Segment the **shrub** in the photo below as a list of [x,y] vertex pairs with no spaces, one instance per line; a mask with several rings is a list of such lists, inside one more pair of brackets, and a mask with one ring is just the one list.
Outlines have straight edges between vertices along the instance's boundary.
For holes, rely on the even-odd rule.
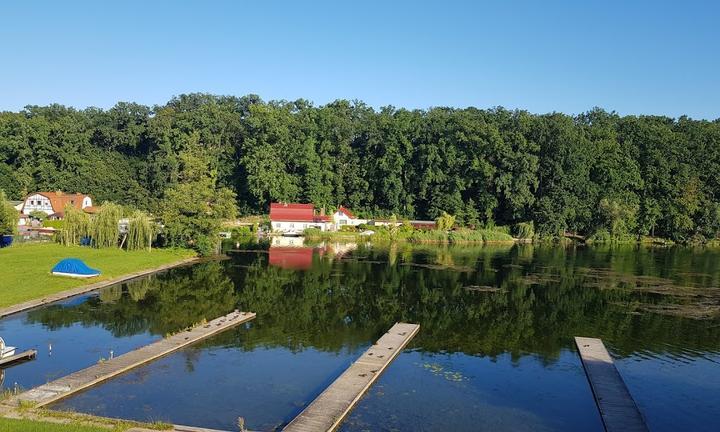
[[530,239],[534,237],[534,224],[531,220],[530,222],[524,222],[518,223],[513,227],[513,231],[516,237],[520,239]]
[[42,222],[43,227],[50,228],[54,228],[58,230],[63,229],[64,225],[64,220],[46,220]]
[[48,214],[42,211],[38,210],[34,210],[30,212],[29,216],[41,222],[44,222],[48,215]]
[[466,242],[483,242],[484,240],[483,234],[482,230],[459,229],[461,230],[451,231],[448,235],[449,240],[451,243]]
[[312,228],[308,228],[304,229],[303,233],[305,237],[321,237],[322,235],[322,231],[318,228],[310,227]]
[[6,196],[3,190],[0,190],[0,235],[13,235],[17,233],[17,229],[19,217],[18,211],[7,201]]
[[417,230],[412,232],[408,237],[411,241],[420,243],[425,242],[445,242],[449,241],[447,232],[443,230]]
[[443,211],[442,215],[436,219],[436,225],[438,230],[444,230],[446,231],[452,229],[455,223],[455,216],[449,214]]
[[231,237],[235,239],[238,238],[247,237],[252,236],[253,232],[249,226],[240,226],[232,229],[231,233]]
[[478,230],[482,235],[483,241],[488,242],[505,242],[514,240],[512,236],[506,232],[500,231],[493,229],[484,229]]

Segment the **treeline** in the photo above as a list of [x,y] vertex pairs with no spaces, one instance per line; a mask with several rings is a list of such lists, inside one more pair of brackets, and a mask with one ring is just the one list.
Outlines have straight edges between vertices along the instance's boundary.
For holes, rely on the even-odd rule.
[[0,112],[0,188],[17,200],[30,190],[59,190],[89,193],[98,201],[109,200],[156,212],[166,191],[182,181],[182,152],[199,143],[220,185],[234,190],[242,213],[267,213],[270,201],[307,201],[329,208],[342,204],[365,216],[396,215],[400,218],[434,219],[445,211],[456,216],[459,223],[481,226],[504,225],[533,221],[538,234],[555,235],[564,231],[616,238],[650,234],[684,241],[716,238],[720,229],[720,122],[653,116],[621,116],[598,109],[574,117],[557,113],[537,115],[522,111],[438,108],[412,111],[390,107],[375,110],[360,102],[338,101],[317,108],[305,100],[264,102],[257,96],[231,97],[194,94],[178,96],[162,106],[151,107],[123,102],[108,110],[89,108],[81,111],[58,105],[44,107],[30,106],[18,113]]

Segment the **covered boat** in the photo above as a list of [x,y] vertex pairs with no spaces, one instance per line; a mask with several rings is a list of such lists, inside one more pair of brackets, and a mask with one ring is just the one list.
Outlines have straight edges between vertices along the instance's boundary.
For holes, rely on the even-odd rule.
[[55,275],[82,278],[88,278],[100,275],[100,271],[88,267],[82,260],[75,258],[68,258],[62,260],[52,268],[52,274]]
[[15,353],[16,348],[11,346],[6,346],[4,341],[0,336],[0,359],[7,357],[13,356]]

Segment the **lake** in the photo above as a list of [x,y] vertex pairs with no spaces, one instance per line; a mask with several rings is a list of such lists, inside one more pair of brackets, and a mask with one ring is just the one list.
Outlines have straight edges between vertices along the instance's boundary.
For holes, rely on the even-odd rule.
[[602,337],[652,431],[720,430],[720,251],[676,247],[512,245],[482,246],[364,245],[331,243],[305,244],[301,238],[265,244],[227,245],[228,260],[212,261],[177,269],[0,320],[0,335],[14,345],[39,349],[38,360],[5,370],[3,386],[28,388],[133,349],[192,324],[239,309],[258,313],[255,320],[54,404],[53,408],[141,420],[159,420],[235,431],[238,417],[243,417],[248,428],[258,430],[278,429],[294,417],[397,320],[421,324],[420,332],[343,423],[342,430],[599,431],[603,429],[572,336]]

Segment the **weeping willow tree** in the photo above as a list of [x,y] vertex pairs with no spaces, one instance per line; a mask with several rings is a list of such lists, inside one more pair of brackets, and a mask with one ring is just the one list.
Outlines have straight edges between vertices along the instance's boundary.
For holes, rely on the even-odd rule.
[[64,208],[64,218],[63,229],[58,238],[61,244],[66,245],[78,245],[83,237],[87,237],[90,236],[90,217],[82,210],[77,208],[71,204],[67,204]]
[[117,246],[120,233],[119,228],[119,222],[122,216],[122,207],[116,204],[109,202],[104,202],[96,216],[94,217],[92,225],[92,235],[94,246],[98,248],[113,247]]
[[153,224],[149,216],[145,212],[139,211],[135,211],[129,219],[127,238],[127,250],[135,250],[146,249],[150,250],[154,236]]

